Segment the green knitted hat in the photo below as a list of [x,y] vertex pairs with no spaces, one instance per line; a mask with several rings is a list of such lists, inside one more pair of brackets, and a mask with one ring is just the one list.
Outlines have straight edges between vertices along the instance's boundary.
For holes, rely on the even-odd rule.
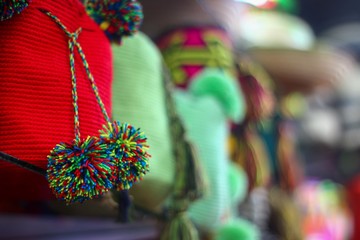
[[141,33],[135,36],[124,39],[121,47],[113,45],[114,72],[113,93],[113,115],[114,119],[118,119],[139,126],[147,135],[150,147],[149,152],[152,156],[152,161],[150,161],[150,172],[146,175],[141,183],[135,185],[131,190],[135,203],[150,210],[154,210],[162,205],[164,201],[169,195],[174,182],[175,166],[171,143],[169,121],[167,115],[165,101],[165,95],[163,83],[162,62],[161,55],[156,47],[148,37]]
[[211,231],[220,226],[228,214],[228,210],[230,202],[229,176],[229,161],[227,157],[227,149],[226,144],[229,132],[228,119],[239,121],[244,117],[244,102],[237,82],[229,76],[220,70],[214,69],[206,69],[195,77],[187,91],[179,90],[175,91],[175,101],[178,113],[183,121],[189,138],[198,149],[199,157],[209,182],[209,193],[202,199],[195,202],[190,206],[189,215],[196,225],[207,231]]

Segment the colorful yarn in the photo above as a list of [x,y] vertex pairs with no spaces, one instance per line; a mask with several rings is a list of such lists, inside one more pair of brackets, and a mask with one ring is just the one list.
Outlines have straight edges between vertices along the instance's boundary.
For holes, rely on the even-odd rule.
[[[55,1],[31,1],[22,14],[15,14],[11,19],[0,22],[0,67],[1,71],[0,84],[1,91],[0,122],[0,150],[10,155],[41,168],[46,172],[47,164],[47,157],[56,144],[63,142],[71,143],[74,138],[74,110],[72,105],[71,86],[71,76],[69,60],[68,38],[60,28],[39,9],[48,9],[65,24],[68,30],[74,31],[80,26],[84,27],[87,31],[82,31],[78,40],[82,47],[90,66],[100,92],[101,97],[110,116],[111,114],[111,98],[112,64],[109,41],[99,27],[86,13],[83,5],[77,0]],[[45,177],[33,173],[25,169],[0,161],[0,181],[8,183],[1,186],[8,202],[18,199],[26,201],[43,201],[56,198],[51,192]],[[95,98],[79,58],[75,56],[79,114],[82,137],[93,136],[98,136],[98,131],[105,122]],[[1,0],[0,5],[7,0]]]
[[239,81],[244,92],[248,93],[250,94],[246,94],[247,110],[247,117],[246,115],[247,120],[256,122],[268,118],[272,114],[274,109],[275,101],[273,94],[264,86],[252,75],[245,75],[239,77]]
[[114,165],[109,159],[105,152],[106,145],[100,144],[98,139],[88,136],[85,141],[81,141],[78,103],[77,82],[75,71],[74,50],[76,45],[88,73],[88,66],[77,39],[81,31],[81,27],[73,33],[69,32],[57,17],[44,10],[40,10],[53,19],[53,20],[65,33],[69,37],[68,44],[70,54],[69,55],[70,68],[72,84],[72,93],[74,112],[74,125],[75,139],[71,144],[67,143],[63,143],[57,144],[48,157],[48,181],[52,191],[58,199],[65,200],[67,203],[80,202],[96,197],[111,189],[113,185]]
[[31,1],[32,0],[1,0],[0,3],[0,21],[3,21],[11,18],[15,13],[19,14],[28,6]]
[[110,123],[106,126],[104,124],[104,129],[100,130],[101,141],[109,147],[105,150],[116,163],[118,170],[117,178],[115,184],[116,189],[119,190],[129,189],[134,183],[140,180],[148,172],[149,168],[148,160],[150,156],[147,152],[148,148],[149,148],[146,142],[147,139],[143,132],[126,123],[121,124],[120,122],[117,121]]
[[121,43],[121,38],[124,36],[130,36],[137,32],[141,24],[143,19],[142,6],[138,1],[134,0],[105,0],[101,1],[97,0],[89,0],[85,2],[86,10],[91,17],[98,23],[101,29],[105,32],[107,36],[112,42]]
[[235,70],[234,61],[232,51],[233,48],[232,43],[228,34],[224,29],[214,26],[191,26],[187,27],[178,27],[171,31],[164,34],[158,39],[157,43],[163,55],[165,62],[171,73],[171,76],[173,81],[177,87],[187,88],[193,78],[202,71],[207,68],[218,68],[223,70],[229,74],[234,76]]
[[110,190],[113,186],[115,168],[114,163],[107,158],[104,149],[105,145],[99,143],[99,139],[89,136],[84,140],[77,141],[76,139],[72,144],[65,143],[61,143],[55,146],[48,157],[48,162],[47,177],[51,189],[57,198],[65,201],[69,204],[70,203],[80,202],[97,197]]

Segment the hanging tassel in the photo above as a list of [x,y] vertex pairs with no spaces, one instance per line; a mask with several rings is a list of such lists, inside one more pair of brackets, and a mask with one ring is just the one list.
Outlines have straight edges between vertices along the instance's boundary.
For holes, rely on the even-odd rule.
[[171,217],[171,220],[167,222],[162,232],[161,238],[159,239],[164,240],[198,240],[199,238],[198,233],[194,225],[187,215],[186,211],[180,211],[175,214],[175,215]]
[[278,147],[277,145],[278,163],[280,176],[280,187],[285,191],[290,193],[293,192],[298,185],[300,181],[301,173],[301,169],[299,163],[298,157],[296,156],[296,152],[294,140],[289,129],[286,123],[281,123],[278,127],[279,134]]
[[168,115],[171,120],[171,129],[172,143],[174,154],[176,161],[176,172],[173,196],[172,196],[169,208],[170,215],[165,227],[161,233],[161,240],[198,240],[199,238],[197,231],[195,227],[189,218],[186,212],[190,203],[200,198],[204,195],[206,185],[204,175],[198,158],[195,150],[191,144],[186,138],[185,131],[183,124],[177,114],[171,93],[173,86],[167,71],[164,71],[164,82]]
[[239,79],[241,86],[242,90],[246,93],[247,110],[246,119],[249,121],[256,122],[266,118],[270,116],[273,112],[275,104],[275,98],[272,93],[261,84],[254,76],[250,75],[246,75],[244,76],[240,76]]
[[200,198],[204,195],[205,191],[206,182],[205,181],[203,170],[200,163],[198,159],[197,151],[195,150],[193,145],[189,143],[186,139],[183,140],[184,144],[181,149],[178,149],[178,154],[187,160],[179,164],[178,170],[177,174],[180,179],[184,179],[184,181],[176,181],[175,194],[177,196],[186,196],[189,201],[194,201]]
[[193,201],[202,197],[205,191],[205,183],[202,170],[195,151],[192,145],[188,143],[184,138],[183,141],[184,145],[178,148],[177,152],[182,160],[177,157],[177,172],[174,190],[174,196],[168,210],[172,213],[169,218],[161,234],[161,240],[198,240],[199,238],[197,230],[187,214],[188,205]]
[[257,136],[256,131],[249,127],[243,131],[242,136],[238,137],[238,143],[237,141],[238,150],[237,154],[233,160],[237,164],[244,169],[247,174],[249,182],[249,190],[250,190],[256,187],[266,186],[270,179],[270,170],[268,165],[269,159],[266,151],[261,139]]

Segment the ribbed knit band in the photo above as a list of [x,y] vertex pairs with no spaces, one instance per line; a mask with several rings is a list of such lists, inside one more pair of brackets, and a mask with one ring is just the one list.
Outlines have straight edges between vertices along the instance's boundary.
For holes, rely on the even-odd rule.
[[[82,47],[98,87],[102,99],[109,114],[111,97],[110,89],[112,76],[110,44],[104,34],[98,27],[86,14],[81,3],[77,0],[50,1],[38,0],[33,0],[27,9],[22,13],[9,20],[0,23],[0,146],[0,150],[21,159],[32,163],[45,169],[47,164],[47,156],[51,150],[57,143],[71,141],[74,137],[74,110],[72,104],[68,38],[55,22],[38,9],[45,9],[57,17],[73,33],[77,28],[83,27],[78,40]],[[0,161],[0,184],[2,191],[2,195],[10,199],[17,198],[25,200],[37,200],[49,198],[49,190],[45,179],[32,173],[15,166]],[[98,135],[98,131],[105,122],[96,100],[79,55],[75,52],[75,66],[76,70],[80,125],[80,131],[83,138],[89,135]]]

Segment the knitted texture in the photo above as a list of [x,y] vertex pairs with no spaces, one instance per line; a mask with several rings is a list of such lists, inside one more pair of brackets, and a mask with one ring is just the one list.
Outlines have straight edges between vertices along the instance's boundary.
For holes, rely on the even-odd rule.
[[[58,142],[70,142],[74,137],[74,109],[72,105],[70,64],[69,59],[68,38],[60,28],[47,16],[38,9],[44,9],[57,16],[70,32],[82,27],[78,40],[81,45],[99,90],[100,95],[108,112],[112,109],[110,103],[111,97],[110,88],[112,76],[110,45],[104,34],[92,20],[88,17],[79,1],[74,0],[54,1],[33,0],[25,12],[0,24],[0,73],[0,89],[2,93],[0,97],[0,150],[45,169],[49,152]],[[15,166],[0,161],[0,178],[2,190],[9,199],[38,200],[50,197],[46,179]],[[81,62],[79,54],[75,52],[75,68],[77,80],[79,118],[82,136],[97,135],[105,121]]]
[[232,44],[228,35],[223,29],[213,26],[207,26],[195,27],[191,26],[187,27],[177,28],[164,34],[158,39],[157,43],[164,57],[164,59],[171,72],[172,78],[174,82],[177,86],[186,88],[192,78],[206,68],[220,68],[229,73],[234,73],[234,68],[232,52]]
[[169,123],[166,110],[165,99],[165,89],[163,83],[161,54],[148,37],[141,33],[132,37],[124,39],[121,47],[113,44],[114,68],[113,99],[113,115],[114,119],[130,122],[138,126],[147,134],[148,142],[151,147],[148,152],[152,155],[152,160],[150,164],[151,171],[146,175],[141,183],[135,185],[131,190],[135,203],[144,207],[152,210],[161,205],[166,197],[168,197],[174,183],[175,161],[172,152]]
[[226,221],[229,215],[230,206],[229,171],[229,163],[227,156],[226,140],[229,133],[229,128],[227,122],[231,116],[235,116],[226,111],[226,104],[223,102],[224,98],[219,95],[216,91],[206,88],[207,94],[199,89],[198,81],[203,83],[203,87],[207,86],[206,81],[212,82],[215,75],[218,82],[217,86],[221,85],[222,90],[227,88],[227,91],[222,91],[223,94],[228,94],[228,102],[241,101],[240,92],[236,91],[237,87],[236,81],[228,77],[219,70],[207,69],[194,79],[189,87],[189,91],[178,90],[175,94],[175,98],[176,104],[179,114],[183,121],[189,138],[198,149],[201,162],[205,172],[208,178],[209,188],[208,194],[203,198],[193,203],[190,207],[189,214],[195,223],[203,229],[210,230],[214,230]]

